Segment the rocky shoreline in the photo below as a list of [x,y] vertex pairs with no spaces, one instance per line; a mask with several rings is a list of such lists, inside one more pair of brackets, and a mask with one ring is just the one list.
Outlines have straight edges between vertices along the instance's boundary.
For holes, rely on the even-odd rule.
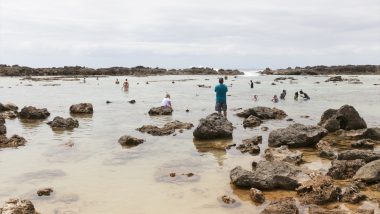
[[380,75],[380,65],[352,65],[330,66],[324,66],[315,66],[297,67],[293,68],[289,67],[285,69],[281,69],[271,70],[269,67],[259,73],[266,75]]
[[0,67],[0,76],[91,76],[98,75],[121,76],[143,76],[166,75],[243,75],[244,73],[238,70],[226,69],[216,69],[205,67],[195,67],[183,69],[175,69],[153,68],[141,66],[131,67],[132,68],[124,67],[96,68],[98,69],[79,66],[66,66],[62,67],[40,68],[33,68],[25,66],[13,65],[11,66],[2,64]]

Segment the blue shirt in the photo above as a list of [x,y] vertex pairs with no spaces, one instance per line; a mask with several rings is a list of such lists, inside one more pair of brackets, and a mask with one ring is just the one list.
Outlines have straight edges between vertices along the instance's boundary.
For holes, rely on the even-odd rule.
[[226,102],[226,94],[228,90],[227,86],[223,84],[218,84],[220,85],[215,86],[216,98],[216,102],[219,103]]

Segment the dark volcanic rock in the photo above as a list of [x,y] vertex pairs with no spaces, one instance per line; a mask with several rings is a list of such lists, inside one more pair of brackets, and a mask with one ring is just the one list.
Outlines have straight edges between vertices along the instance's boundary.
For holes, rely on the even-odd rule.
[[236,149],[241,151],[243,153],[247,153],[247,152],[253,155],[256,154],[258,154],[260,151],[260,147],[257,145],[262,143],[262,136],[257,136],[250,139],[246,139],[241,142],[243,143],[236,147]]
[[143,139],[139,139],[128,135],[123,135],[125,136],[120,137],[118,141],[122,146],[131,147],[136,146],[143,143],[144,141]]
[[297,189],[297,193],[300,197],[300,201],[305,204],[314,204],[321,205],[332,202],[336,202],[341,192],[341,190],[339,187],[335,187],[331,178],[327,176],[323,176],[319,175],[308,181],[304,183],[298,188]]
[[274,161],[262,161],[258,162],[254,171],[248,171],[239,166],[234,168],[230,173],[230,178],[232,183],[238,187],[245,188],[255,188],[263,190],[281,189],[290,190],[294,190],[300,185],[300,181],[308,177],[306,174],[304,174],[300,168],[292,164],[284,162]]
[[37,191],[37,193],[38,196],[50,196],[50,195],[53,191],[53,189],[51,188],[44,188]]
[[273,201],[259,214],[299,214],[299,211],[296,205],[295,199],[293,198],[287,197],[289,198],[285,198],[274,201]]
[[327,130],[322,127],[318,126],[306,126],[301,124],[295,123],[283,129],[279,129],[272,131],[269,135],[268,141],[270,146],[274,147],[278,147],[282,145],[287,145],[290,147],[306,147],[313,146],[318,143],[320,139],[327,135]]
[[90,103],[82,103],[78,104],[75,104],[70,106],[70,113],[75,114],[93,114],[93,105]]
[[375,144],[372,140],[368,139],[363,139],[359,140],[353,143],[351,143],[351,147],[355,148],[370,149],[372,150],[373,149]]
[[377,140],[380,141],[380,128],[370,128],[366,129],[362,134],[363,139],[364,138],[368,138],[373,140]]
[[21,110],[20,115],[19,113],[20,118],[25,119],[45,119],[50,116],[50,114],[46,108],[40,109],[34,108],[36,107],[28,106],[30,107],[25,107]]
[[310,205],[309,208],[308,214],[351,214],[348,211],[337,208],[333,209],[326,209],[322,207],[315,205]]
[[232,138],[233,128],[232,123],[228,121],[225,117],[216,113],[214,113],[209,115],[204,119],[199,120],[199,124],[193,133],[193,136],[198,139],[217,139],[228,138]]
[[4,205],[0,210],[1,211],[0,213],[3,214],[37,214],[37,213],[32,202],[28,200],[14,199],[10,199],[6,201]]
[[155,115],[172,115],[173,109],[170,107],[160,106],[162,107],[154,107],[150,109],[148,113],[150,113],[148,114],[152,116]]
[[14,147],[23,146],[24,146],[27,141],[22,137],[17,135],[13,135],[12,137],[8,139],[5,135],[0,135],[0,148]]
[[335,76],[331,77],[324,82],[330,82],[330,81],[334,82],[339,81],[343,81],[343,78],[340,76]]
[[263,107],[259,106],[259,107],[250,108],[245,110],[242,112],[236,114],[237,116],[247,118],[252,115],[262,120],[275,119],[284,119],[287,115],[284,111],[276,108]]
[[145,125],[137,129],[137,130],[141,132],[150,134],[154,136],[158,136],[169,135],[174,133],[176,129],[191,129],[193,126],[193,124],[189,123],[184,123],[176,120],[165,124],[163,127],[159,127],[151,125]]
[[6,126],[4,124],[0,124],[0,135],[5,135],[7,131]]
[[317,124],[322,126],[325,128],[330,132],[332,132],[336,131],[340,129],[349,130],[353,130],[367,128],[366,122],[364,120],[355,109],[354,107],[348,105],[344,105],[339,109],[337,110],[333,109],[329,109],[325,111],[321,117],[321,121]]
[[255,127],[259,126],[262,122],[263,121],[258,118],[258,117],[251,115],[243,121],[243,126],[244,128],[251,127]]
[[4,105],[0,103],[0,112],[8,111],[12,111],[17,112],[18,110],[18,106],[15,105],[10,103]]
[[362,159],[367,163],[371,162],[372,161],[380,159],[380,154],[375,153],[371,151],[366,150],[362,150],[354,149],[353,150],[349,150],[341,152],[338,155],[338,160],[349,160]]
[[355,159],[357,160],[334,160],[332,161],[332,165],[329,169],[327,175],[332,177],[334,179],[349,179],[353,177],[358,170],[360,168],[366,164],[365,160],[359,159]]
[[54,129],[73,129],[79,127],[79,123],[78,120],[71,118],[64,119],[64,118],[58,116],[54,118],[53,121],[48,122],[47,124],[49,125]]
[[291,68],[284,69],[272,70],[268,68],[261,72],[262,74],[271,75],[361,75],[376,74],[380,74],[380,65],[350,65],[330,66],[326,66],[321,65],[317,66],[307,66],[303,68],[299,67]]
[[302,157],[303,157],[303,153],[299,151],[295,151],[293,152],[289,150],[287,146],[282,146],[278,148],[267,148],[265,151],[264,156],[266,160],[271,161],[282,161],[295,164],[299,164],[303,162]]
[[329,142],[322,140],[320,140],[316,145],[316,147],[319,152],[320,157],[326,158],[329,159],[336,159],[337,157],[334,150],[331,146]]
[[263,193],[259,190],[255,188],[251,188],[250,191],[250,197],[253,202],[260,203],[260,204],[264,202],[265,202],[265,197]]
[[368,163],[359,169],[356,173],[353,178],[356,180],[360,180],[367,183],[371,183],[380,182],[380,160],[376,160],[369,163]]

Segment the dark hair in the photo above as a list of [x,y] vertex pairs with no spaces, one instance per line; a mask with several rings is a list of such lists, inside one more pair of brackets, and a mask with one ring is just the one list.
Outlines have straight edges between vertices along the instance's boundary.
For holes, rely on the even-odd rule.
[[125,81],[128,81],[126,78]]
[[222,84],[223,84],[224,80],[223,78],[219,78],[219,83]]

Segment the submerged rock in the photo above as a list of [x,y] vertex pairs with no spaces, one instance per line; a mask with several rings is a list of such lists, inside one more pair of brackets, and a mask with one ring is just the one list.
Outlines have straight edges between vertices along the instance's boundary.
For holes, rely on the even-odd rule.
[[255,188],[251,188],[250,190],[250,194],[249,194],[252,201],[257,203],[261,203],[260,204],[265,202],[265,197],[263,193],[259,190]]
[[243,126],[244,128],[251,127],[255,127],[259,126],[262,122],[263,121],[258,118],[258,117],[251,115],[243,121]]
[[125,136],[120,137],[118,141],[122,146],[131,147],[136,146],[143,143],[144,141],[143,139],[139,139],[128,135],[123,135]]
[[341,152],[338,155],[338,160],[350,160],[361,159],[368,163],[372,161],[380,159],[380,154],[378,154],[368,150],[364,150],[352,149],[354,150],[349,150]]
[[336,159],[337,155],[336,155],[334,150],[331,146],[329,142],[322,140],[320,140],[316,145],[316,147],[319,152],[320,157],[326,158],[329,159]]
[[4,205],[0,210],[1,211],[0,214],[37,214],[37,213],[32,202],[28,200],[16,199],[10,199],[6,201]]
[[93,105],[90,103],[82,103],[78,104],[75,104],[70,106],[70,113],[75,114],[93,114]]
[[296,205],[295,199],[293,198],[288,197],[286,198],[285,198],[273,201],[262,211],[261,210],[260,214],[299,214],[299,211]]
[[351,185],[351,186],[343,188],[342,194],[340,198],[340,201],[343,202],[355,204],[360,202],[366,199],[367,197],[363,194],[360,193],[360,189],[355,185]]
[[318,143],[320,139],[327,135],[327,130],[322,127],[318,126],[308,126],[296,123],[291,125],[286,128],[274,130],[275,131],[270,132],[268,141],[270,146],[274,147],[278,147],[282,145],[287,145],[290,147],[306,147],[313,146]]
[[283,119],[288,116],[287,115],[284,111],[276,108],[272,108],[259,106],[257,107],[247,109],[242,112],[236,114],[237,116],[247,118],[250,116],[254,116],[262,120],[275,119]]
[[162,106],[160,107],[154,107],[150,109],[148,113],[152,116],[157,115],[172,115],[173,109],[170,107]]
[[337,109],[329,109],[324,112],[318,125],[322,126],[328,130],[329,132],[333,132],[338,130],[340,129],[349,130],[353,130],[367,128],[367,125],[363,118],[361,118],[359,114],[354,107],[347,105],[345,105],[340,108],[336,110]]
[[297,187],[297,193],[300,197],[300,201],[305,204],[314,204],[321,205],[332,202],[336,202],[342,190],[338,187],[334,186],[333,181],[331,177],[319,175],[312,179],[303,183],[298,189]]
[[261,161],[257,163],[254,171],[248,171],[239,166],[234,168],[230,173],[231,184],[232,183],[238,187],[245,188],[255,188],[263,190],[281,189],[290,190],[294,190],[300,185],[300,181],[308,177],[306,174],[304,174],[300,168],[292,164],[284,162],[276,161]]
[[368,183],[379,183],[380,181],[380,160],[375,160],[361,167],[356,173],[353,178],[356,180],[359,180]]
[[50,114],[46,108],[40,109],[38,109],[32,106],[27,106],[29,107],[24,107],[19,114],[20,118],[25,119],[45,119],[50,116]]
[[330,81],[334,82],[339,81],[343,81],[343,80],[342,76],[335,76],[331,77],[324,82],[330,82]]
[[78,120],[71,118],[64,119],[64,118],[58,116],[54,118],[53,121],[48,122],[47,124],[51,126],[51,128],[56,129],[73,129],[79,127],[79,123]]
[[1,112],[0,114],[0,118],[1,117],[5,119],[14,119],[18,117],[18,113],[14,111],[4,111],[6,112]]
[[137,130],[141,132],[150,134],[154,136],[158,136],[169,135],[174,133],[176,129],[191,129],[193,126],[193,124],[189,123],[184,123],[176,120],[165,124],[163,127],[159,127],[151,125],[145,125],[137,129]]
[[205,118],[200,120],[199,124],[193,133],[193,136],[198,139],[217,139],[228,138],[232,138],[233,128],[232,123],[228,121],[225,117],[217,113],[214,113],[209,115]]
[[363,139],[359,140],[353,143],[351,143],[351,147],[356,148],[369,149],[373,150],[374,148],[375,143],[372,140],[368,139]]
[[8,139],[5,135],[0,135],[0,148],[16,147],[20,146],[24,146],[27,141],[22,137],[17,135],[13,135],[12,137]]
[[[259,142],[261,143],[261,141],[257,142],[259,141],[256,141],[247,139],[242,141],[244,142],[235,148],[243,153],[247,153],[247,152],[253,155],[255,154],[259,154],[260,152],[260,147],[258,145]],[[257,136],[260,137],[262,136]]]
[[295,164],[299,164],[303,162],[303,153],[299,151],[290,151],[287,146],[282,146],[278,148],[267,148],[265,151],[264,156],[266,160],[271,161],[282,161]]
[[330,209],[326,209],[322,207],[315,205],[310,205],[309,207],[308,214],[350,214],[349,211],[343,210],[338,208]]
[[367,163],[363,160],[361,159],[357,159],[355,160],[334,160],[332,161],[332,165],[329,169],[327,175],[332,177],[334,179],[348,179],[352,178],[359,169]]

